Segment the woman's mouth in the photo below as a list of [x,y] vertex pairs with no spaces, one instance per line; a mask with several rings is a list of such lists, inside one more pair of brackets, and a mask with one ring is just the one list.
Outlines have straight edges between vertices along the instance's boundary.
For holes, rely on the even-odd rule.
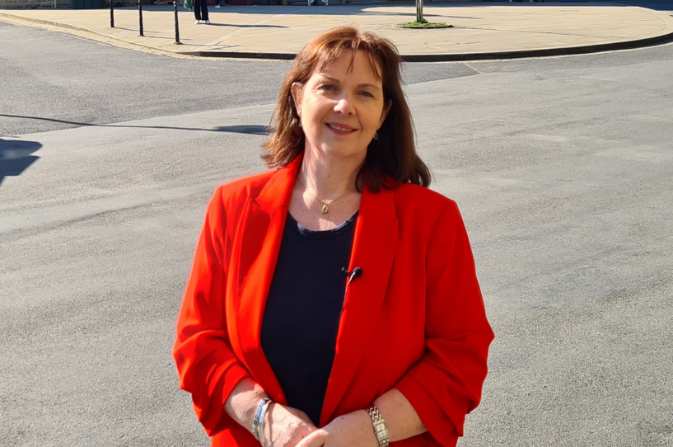
[[336,133],[342,135],[346,135],[354,132],[358,129],[356,129],[348,125],[337,123],[326,123],[326,126],[331,130]]

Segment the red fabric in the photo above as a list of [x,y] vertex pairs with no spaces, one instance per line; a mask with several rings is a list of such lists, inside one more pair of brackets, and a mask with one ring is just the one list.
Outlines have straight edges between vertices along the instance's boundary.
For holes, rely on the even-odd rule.
[[[494,336],[485,314],[467,234],[456,203],[428,189],[406,183],[393,190],[376,193],[363,191],[349,268],[362,267],[363,275],[347,287],[336,343],[335,355],[321,414],[321,426],[339,415],[368,407],[378,396],[395,387],[410,401],[429,432],[390,445],[397,447],[454,446],[462,433],[465,415],[478,405],[487,369],[487,350]],[[265,301],[274,270],[290,198],[300,159],[282,169],[231,183],[218,188],[210,202],[194,258],[194,263],[178,319],[174,352],[181,388],[191,393],[196,414],[215,446],[258,447],[253,437],[227,415],[223,407],[232,389],[246,376],[259,383],[274,400],[285,404],[285,396],[261,349],[261,325]]]

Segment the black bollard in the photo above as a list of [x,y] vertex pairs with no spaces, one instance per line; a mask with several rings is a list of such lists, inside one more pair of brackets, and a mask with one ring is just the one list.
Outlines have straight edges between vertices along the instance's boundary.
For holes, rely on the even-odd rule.
[[142,5],[142,0],[138,0],[139,21],[139,34],[140,36],[144,36],[143,24]]
[[423,11],[423,0],[416,0],[416,20],[419,24],[420,23],[424,22]]
[[113,0],[110,0],[110,27],[113,28],[115,27],[114,22],[114,13],[113,4]]
[[173,0],[174,10],[174,14],[175,34],[175,43],[177,44],[181,44],[179,34],[179,30],[178,11],[177,0]]

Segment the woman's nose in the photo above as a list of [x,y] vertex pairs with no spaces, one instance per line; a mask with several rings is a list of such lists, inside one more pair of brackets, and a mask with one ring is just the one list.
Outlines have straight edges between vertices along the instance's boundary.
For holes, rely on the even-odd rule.
[[353,109],[352,104],[350,99],[347,95],[343,95],[339,98],[338,98],[334,108],[335,111],[346,114],[353,114]]

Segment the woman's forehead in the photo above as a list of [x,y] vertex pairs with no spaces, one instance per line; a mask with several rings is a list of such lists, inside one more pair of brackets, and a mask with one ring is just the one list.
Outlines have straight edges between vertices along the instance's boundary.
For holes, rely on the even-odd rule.
[[361,77],[369,78],[376,81],[381,82],[382,78],[380,69],[377,62],[371,54],[362,50],[344,50],[339,54],[332,57],[326,57],[316,65],[312,74],[323,74],[334,77],[334,76],[353,75]]

